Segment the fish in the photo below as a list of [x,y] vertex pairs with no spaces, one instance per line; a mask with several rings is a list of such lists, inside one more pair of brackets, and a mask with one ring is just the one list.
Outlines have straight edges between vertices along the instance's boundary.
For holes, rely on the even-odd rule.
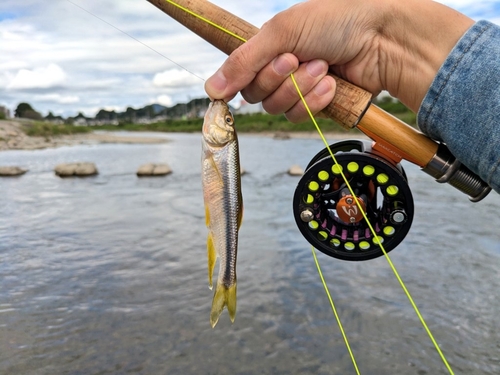
[[236,312],[236,292],[237,286],[236,267],[239,229],[243,218],[243,202],[241,188],[241,175],[238,140],[234,124],[234,118],[226,102],[222,100],[212,100],[205,114],[202,132],[202,179],[206,224],[208,229],[207,244],[209,289],[213,286],[212,279],[217,258],[219,258],[219,269],[216,288],[215,286],[210,315],[211,327],[215,327],[224,308],[227,307],[230,319],[234,323]]

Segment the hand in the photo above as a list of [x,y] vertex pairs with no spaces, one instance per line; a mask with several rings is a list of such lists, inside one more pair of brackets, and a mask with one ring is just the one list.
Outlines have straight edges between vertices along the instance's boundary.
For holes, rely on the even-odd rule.
[[258,34],[233,52],[217,72],[206,81],[205,88],[210,97],[229,100],[240,90],[247,101],[252,103],[262,101],[265,109],[274,115],[283,111],[292,122],[304,120],[307,115],[289,77],[292,71],[313,113],[320,111],[332,100],[335,88],[335,81],[325,74],[328,69],[337,75],[377,95],[382,90],[387,90],[413,110],[417,110],[438,69],[463,33],[472,25],[473,21],[461,14],[441,4],[430,1],[416,0],[399,1],[395,0],[312,0],[296,5],[278,14],[265,24]]

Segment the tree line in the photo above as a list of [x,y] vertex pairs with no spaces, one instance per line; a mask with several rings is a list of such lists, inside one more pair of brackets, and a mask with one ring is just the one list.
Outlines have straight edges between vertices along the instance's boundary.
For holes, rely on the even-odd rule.
[[102,109],[93,117],[87,117],[80,111],[76,116],[65,119],[60,116],[55,116],[51,111],[47,116],[43,116],[28,103],[24,102],[19,104],[13,113],[16,118],[26,118],[34,120],[44,120],[51,121],[60,120],[58,121],[72,124],[78,119],[104,121],[110,121],[127,122],[132,123],[139,119],[144,118],[150,119],[159,118],[165,119],[192,118],[199,117],[200,113],[204,113],[210,101],[209,98],[201,98],[197,99],[193,99],[187,103],[180,103],[176,104],[171,107],[166,107],[159,104],[153,104],[137,109],[128,106],[125,111],[119,112]]

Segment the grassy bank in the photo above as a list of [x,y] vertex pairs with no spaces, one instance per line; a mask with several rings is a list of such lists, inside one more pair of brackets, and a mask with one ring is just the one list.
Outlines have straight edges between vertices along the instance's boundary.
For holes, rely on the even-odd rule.
[[[277,116],[264,113],[257,114],[235,115],[235,122],[238,132],[294,132],[315,131],[314,124],[309,120],[296,124],[290,123],[283,115]],[[196,132],[201,130],[203,119],[172,119],[165,122],[161,122],[150,124],[143,124],[123,123],[117,126],[103,126],[98,128],[102,130],[150,131],[165,132]],[[416,118],[415,114],[407,109],[404,105],[399,102],[394,102],[389,99],[384,99],[375,103],[378,106],[397,117],[407,124],[414,126],[416,122]],[[324,132],[346,132],[341,126],[329,119],[317,119],[318,124]]]
[[77,126],[62,124],[52,124],[48,122],[41,122],[36,121],[32,122],[23,123],[22,128],[25,133],[29,136],[38,136],[42,137],[49,138],[56,136],[67,135],[92,132],[92,128],[87,127]]
[[[122,123],[116,126],[114,125],[87,127],[82,126],[62,125],[55,125],[48,122],[35,122],[25,123],[23,126],[25,133],[30,136],[34,136],[51,137],[56,136],[90,132],[93,130],[104,130],[115,131],[119,130],[132,131],[173,132],[199,132],[203,123],[203,119],[198,118],[194,119],[172,119],[165,121],[149,124]],[[235,115],[235,121],[238,132],[251,132],[255,133],[264,132],[300,132],[315,131],[314,125],[310,120],[295,124],[290,123],[283,115],[277,116],[262,113],[257,114]],[[404,105],[399,102],[394,102],[389,98],[376,101],[376,104],[386,111],[392,114],[408,124],[414,126],[416,118],[415,114],[408,110]],[[348,132],[339,125],[328,119],[317,119],[318,124],[321,128],[323,132]]]
[[[292,124],[283,116],[275,116],[267,114],[253,114],[249,115],[234,115],[237,132],[252,132],[256,133],[261,132],[310,131],[314,131],[314,125],[309,121],[297,124]],[[96,129],[105,130],[147,131],[168,132],[200,132],[203,120],[199,118],[197,119],[172,119],[165,122],[161,122],[150,124],[138,124],[124,123],[117,126],[106,126],[96,127]],[[345,130],[330,120],[324,119],[319,119],[318,123],[324,131],[335,131],[342,132]]]

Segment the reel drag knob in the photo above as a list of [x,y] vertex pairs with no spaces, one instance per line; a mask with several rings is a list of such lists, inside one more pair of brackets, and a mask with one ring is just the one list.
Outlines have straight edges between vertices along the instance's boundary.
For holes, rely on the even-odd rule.
[[[311,161],[297,186],[293,201],[294,216],[299,229],[304,236],[315,248],[332,257],[351,261],[372,259],[383,255],[380,243],[387,252],[392,250],[404,239],[410,228],[413,217],[413,200],[403,168],[399,164],[395,164],[372,152],[369,142],[350,140],[334,143],[330,147],[338,163],[334,162],[327,149],[322,150]],[[343,178],[342,172],[349,182],[352,192],[348,189]],[[370,231],[370,225],[375,232]]]
[[363,198],[359,197],[355,199],[352,195],[348,194],[342,197],[337,204],[336,209],[338,216],[340,220],[347,224],[352,223],[357,223],[363,220],[363,212],[367,213],[366,212],[366,206]]

